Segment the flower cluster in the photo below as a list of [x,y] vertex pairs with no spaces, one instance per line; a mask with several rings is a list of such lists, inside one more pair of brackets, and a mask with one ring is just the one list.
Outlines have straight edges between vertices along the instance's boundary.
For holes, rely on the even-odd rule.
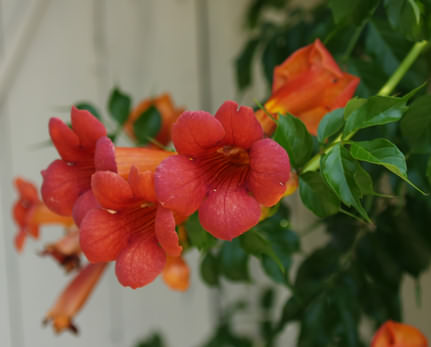
[[[264,137],[263,130],[251,108],[227,101],[219,109],[214,116],[204,111],[185,111],[174,123],[170,132],[177,153],[151,148],[133,147],[116,147],[107,136],[105,126],[86,110],[71,109],[71,128],[58,118],[51,119],[49,125],[51,138],[61,157],[43,171],[42,195],[47,206],[60,215],[72,216],[79,229],[79,241],[82,250],[91,263],[116,262],[116,274],[121,284],[135,289],[151,282],[163,271],[169,285],[183,291],[188,285],[188,269],[183,266],[182,249],[175,227],[197,210],[203,228],[219,239],[231,240],[255,226],[261,218],[261,206],[274,206],[285,193],[290,174],[289,158],[284,149],[271,139]],[[179,282],[174,278],[183,278]]]

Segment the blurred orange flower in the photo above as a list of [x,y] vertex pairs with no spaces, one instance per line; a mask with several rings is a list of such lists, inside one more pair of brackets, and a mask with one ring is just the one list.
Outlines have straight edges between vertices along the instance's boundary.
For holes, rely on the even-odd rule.
[[22,251],[26,238],[29,235],[37,239],[39,236],[39,228],[41,225],[52,224],[58,224],[66,226],[71,226],[73,222],[72,218],[61,216],[49,210],[45,204],[40,200],[36,186],[32,183],[22,178],[18,177],[14,179],[14,184],[19,194],[19,198],[15,203],[13,207],[13,215],[15,222],[19,228],[18,232],[15,237],[15,246],[18,252]]
[[125,129],[129,136],[135,139],[133,127],[134,122],[151,106],[154,105],[160,113],[162,119],[162,123],[161,128],[158,134],[155,138],[160,144],[167,145],[171,140],[171,128],[173,124],[179,116],[184,110],[184,108],[176,108],[169,94],[165,93],[156,97],[143,100],[137,107],[133,109],[125,125]]
[[43,323],[46,324],[52,320],[54,329],[56,333],[60,333],[66,329],[68,329],[75,333],[79,332],[77,328],[73,323],[73,318],[81,309],[86,302],[89,296],[98,282],[106,267],[107,263],[99,263],[95,264],[89,264],[82,269],[63,291],[62,293],[53,306],[46,315]]
[[[291,113],[300,119],[311,134],[316,135],[319,123],[325,114],[337,108],[344,107],[347,102],[353,95],[360,81],[358,77],[342,72],[331,55],[318,38],[314,43],[297,50],[280,65],[274,69],[272,93],[269,99],[265,104],[265,109],[276,118],[281,114]],[[257,116],[266,134],[271,135],[275,129],[275,122],[262,110],[258,110]]]
[[162,273],[164,281],[168,287],[174,290],[181,291],[186,291],[189,287],[190,274],[190,270],[187,264],[181,256],[175,257],[168,256],[165,266]]
[[374,336],[371,343],[371,347],[427,347],[428,343],[426,337],[416,328],[412,326],[405,324],[399,323],[392,321],[387,321],[380,327]]

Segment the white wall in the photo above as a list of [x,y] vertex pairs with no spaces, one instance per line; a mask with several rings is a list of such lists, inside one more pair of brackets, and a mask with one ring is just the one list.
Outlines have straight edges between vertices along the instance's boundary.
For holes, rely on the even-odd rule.
[[[175,293],[167,289],[160,280],[142,289],[134,291],[121,287],[117,282],[111,268],[105,275],[94,295],[75,321],[82,331],[78,339],[68,333],[56,338],[49,328],[41,328],[41,319],[67,280],[58,267],[50,261],[35,255],[44,242],[29,242],[23,254],[19,256],[13,251],[12,244],[15,227],[10,217],[10,207],[16,197],[11,185],[14,175],[21,175],[41,184],[40,170],[46,167],[57,155],[53,148],[47,147],[36,149],[34,145],[48,139],[47,123],[50,116],[68,117],[67,109],[74,101],[91,100],[104,109],[108,92],[113,85],[117,85],[132,94],[135,103],[141,98],[169,90],[178,105],[184,105],[191,109],[204,108],[213,112],[224,100],[235,98],[236,92],[233,77],[233,59],[243,44],[242,17],[248,0],[74,0],[0,0],[0,76],[7,77],[7,85],[0,92],[0,347],[59,346],[130,346],[139,338],[156,328],[167,334],[169,345],[173,347],[192,347],[210,333],[215,316],[213,294],[200,283],[198,269],[198,254],[193,254],[187,259],[192,265],[192,288],[185,294]],[[413,286],[409,282],[404,292],[408,305],[407,320],[425,330],[431,338],[431,326],[428,322],[431,309],[430,295],[425,296],[423,309],[417,309],[412,298]],[[264,85],[260,77],[255,89],[250,91],[241,102],[252,104],[253,98],[264,96]],[[43,240],[55,239],[60,230],[50,228],[43,231]],[[423,281],[423,294],[431,292],[430,274]],[[301,211],[296,213],[299,223],[308,219]],[[8,60],[12,51],[19,54]],[[289,333],[286,341],[291,341],[293,335]],[[237,291],[242,294],[242,287],[237,287]]]

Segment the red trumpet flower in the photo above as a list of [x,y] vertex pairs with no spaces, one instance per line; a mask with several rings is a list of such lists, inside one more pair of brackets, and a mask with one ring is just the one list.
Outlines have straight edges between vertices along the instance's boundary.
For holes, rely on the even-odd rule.
[[45,316],[44,323],[45,324],[52,320],[55,333],[60,333],[66,329],[68,329],[75,333],[79,332],[77,328],[73,323],[73,318],[81,309],[86,302],[89,296],[98,282],[105,269],[107,264],[100,263],[98,264],[89,264],[80,271],[64,290],[54,305]]
[[382,325],[376,333],[371,343],[371,347],[428,347],[428,343],[426,337],[416,328],[412,326],[405,324],[399,323],[392,321],[387,321]]
[[135,289],[151,282],[162,272],[166,261],[166,255],[173,256],[179,256],[182,250],[178,241],[178,236],[175,231],[175,221],[173,213],[169,210],[157,204],[155,198],[153,173],[149,170],[140,172],[133,166],[126,180],[118,174],[110,171],[99,171],[92,176],[92,188],[95,196],[102,207],[91,210],[84,218],[81,224],[80,237],[81,247],[84,253],[91,262],[106,262],[116,260],[116,275],[121,284]]
[[14,181],[14,184],[19,194],[19,198],[15,203],[13,207],[13,216],[16,223],[19,227],[19,230],[15,237],[15,246],[18,251],[22,251],[26,239],[28,235],[38,239],[39,235],[39,228],[41,225],[54,224],[69,226],[73,224],[73,220],[70,218],[58,215],[48,209],[45,205],[39,198],[36,186],[32,183],[17,176]]
[[[47,206],[56,213],[67,216],[73,215],[78,226],[81,220],[90,209],[97,206],[94,199],[89,192],[91,184],[91,175],[98,170],[110,170],[127,175],[132,165],[148,167],[148,156],[151,161],[155,158],[147,153],[151,149],[137,148],[115,148],[106,135],[106,130],[103,124],[86,110],[79,110],[72,106],[71,117],[71,128],[58,118],[51,118],[49,125],[51,138],[62,159],[53,161],[46,170],[42,171],[43,178],[42,195]],[[173,153],[158,151],[162,153],[159,159],[152,165],[156,165],[162,160]]]
[[159,165],[155,174],[155,186],[158,199],[163,206],[188,216],[198,209],[200,221],[203,227],[217,238],[230,240],[246,231],[258,223],[261,212],[260,205],[271,206],[278,202],[286,189],[285,185],[290,175],[290,166],[288,156],[284,149],[271,139],[263,139],[263,132],[251,108],[243,106],[239,107],[235,102],[227,101],[219,109],[214,117],[209,113],[201,111],[183,113],[172,128],[172,138],[179,155],[168,158]]
[[[265,109],[277,118],[279,114],[291,113],[300,119],[305,125],[311,134],[316,135],[319,123],[325,114],[339,107],[344,107],[347,102],[353,95],[360,81],[357,77],[341,71],[331,55],[318,38],[314,43],[297,50],[280,65],[274,69],[273,87],[271,96],[265,104]],[[275,128],[275,123],[262,111],[258,111],[257,116],[266,134],[271,135]]]

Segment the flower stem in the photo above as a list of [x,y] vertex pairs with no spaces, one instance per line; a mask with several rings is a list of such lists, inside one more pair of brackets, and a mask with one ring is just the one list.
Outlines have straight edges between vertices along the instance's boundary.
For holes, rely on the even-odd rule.
[[376,95],[382,96],[386,96],[390,95],[395,88],[417,58],[423,51],[428,45],[428,41],[424,40],[416,43],[414,45],[410,51],[395,71],[389,79],[385,84],[379,91]]
[[[392,75],[379,91],[377,94],[379,96],[386,96],[390,95],[395,88],[417,58],[424,50],[428,45],[428,41],[424,40],[416,43],[414,45],[410,51]],[[342,135],[340,134],[324,151],[323,153],[318,153],[314,156],[306,163],[301,171],[303,173],[310,171],[314,171],[320,168],[320,159],[322,155],[327,153],[333,149],[334,145],[342,141]],[[349,140],[355,133],[349,135],[345,140]]]

